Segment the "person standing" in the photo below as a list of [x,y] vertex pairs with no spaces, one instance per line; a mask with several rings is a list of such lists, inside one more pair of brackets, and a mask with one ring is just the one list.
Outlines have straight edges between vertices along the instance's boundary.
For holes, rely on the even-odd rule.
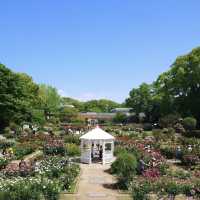
[[182,151],[180,146],[178,146],[176,150],[176,151],[175,155],[177,160],[180,160],[182,156]]

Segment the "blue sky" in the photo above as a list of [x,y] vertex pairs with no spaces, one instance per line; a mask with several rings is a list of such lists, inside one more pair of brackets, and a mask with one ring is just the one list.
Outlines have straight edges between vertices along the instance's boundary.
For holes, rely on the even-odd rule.
[[44,83],[53,85],[64,95],[73,97],[84,100],[96,98],[109,98],[121,102],[127,97],[130,90],[143,82],[151,83],[161,73],[167,70],[178,55],[184,54],[200,44],[200,0],[125,0],[20,0],[16,1],[10,0],[0,0],[0,62],[17,72],[25,72],[32,76],[37,83]]

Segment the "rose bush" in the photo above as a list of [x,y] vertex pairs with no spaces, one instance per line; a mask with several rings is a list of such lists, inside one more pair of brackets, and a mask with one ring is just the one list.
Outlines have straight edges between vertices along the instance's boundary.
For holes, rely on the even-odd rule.
[[50,155],[65,155],[65,145],[63,140],[59,139],[51,139],[47,141],[44,146],[43,150],[45,154]]

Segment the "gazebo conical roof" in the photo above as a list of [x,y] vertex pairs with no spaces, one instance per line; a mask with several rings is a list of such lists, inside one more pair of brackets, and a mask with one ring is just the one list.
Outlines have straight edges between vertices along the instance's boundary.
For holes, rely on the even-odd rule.
[[114,140],[115,138],[110,134],[106,132],[97,126],[97,127],[90,131],[84,135],[80,137],[80,139],[87,140]]

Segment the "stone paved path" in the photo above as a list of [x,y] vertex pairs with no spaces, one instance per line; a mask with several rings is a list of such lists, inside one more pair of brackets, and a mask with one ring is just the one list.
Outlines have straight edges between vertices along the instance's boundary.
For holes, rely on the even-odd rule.
[[127,195],[120,194],[117,189],[112,189],[112,185],[116,183],[116,179],[111,175],[108,173],[104,171],[107,170],[111,167],[109,165],[105,165],[105,166],[98,164],[87,165],[81,164],[81,171],[82,171],[78,187],[78,191],[77,194],[71,195],[64,195],[64,194],[61,196],[61,200],[131,200],[129,196]]

